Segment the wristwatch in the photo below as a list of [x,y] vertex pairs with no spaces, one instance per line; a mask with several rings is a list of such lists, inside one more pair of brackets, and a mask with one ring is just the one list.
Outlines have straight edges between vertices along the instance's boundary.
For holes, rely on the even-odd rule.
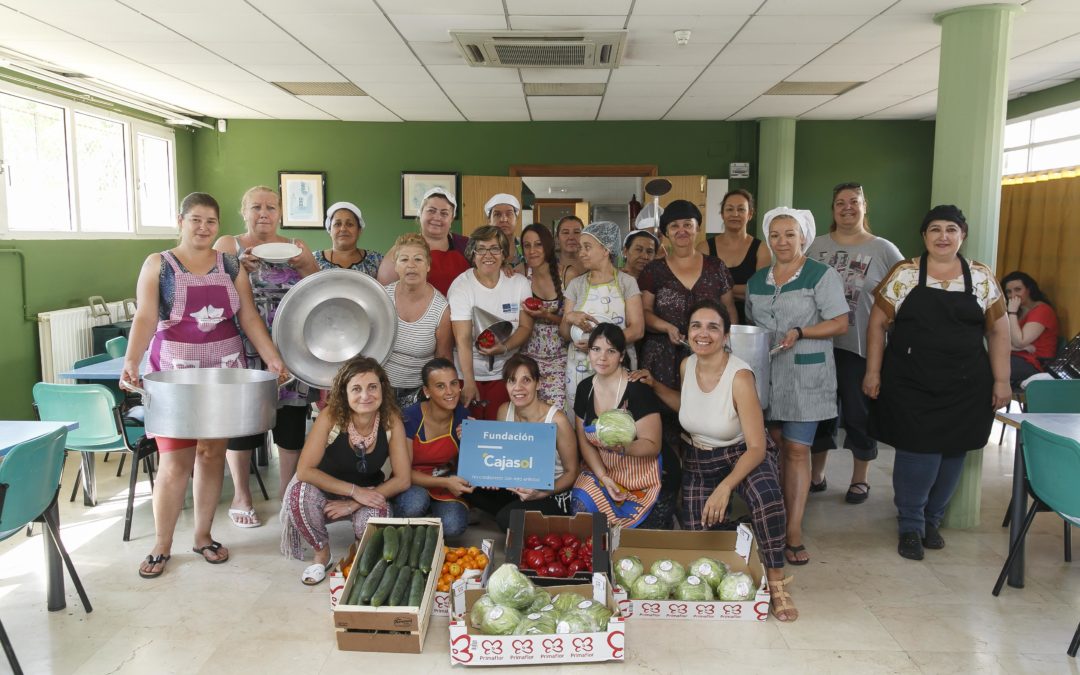
[[793,329],[797,332],[798,338],[799,339],[803,339],[804,335],[803,330],[801,327],[796,327]]

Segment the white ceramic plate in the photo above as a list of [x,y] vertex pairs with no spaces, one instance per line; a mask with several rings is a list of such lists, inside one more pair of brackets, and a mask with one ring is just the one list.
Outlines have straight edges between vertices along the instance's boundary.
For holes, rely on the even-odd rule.
[[290,259],[300,254],[302,251],[299,247],[291,243],[283,242],[276,242],[274,243],[268,243],[253,247],[251,250],[251,254],[271,263],[285,263]]

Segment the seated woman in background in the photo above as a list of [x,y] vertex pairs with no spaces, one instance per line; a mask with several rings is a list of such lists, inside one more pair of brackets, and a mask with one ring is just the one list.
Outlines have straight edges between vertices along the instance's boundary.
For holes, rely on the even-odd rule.
[[[393,515],[388,501],[410,487],[410,459],[405,430],[386,375],[379,363],[367,357],[357,356],[346,362],[338,372],[331,387],[328,405],[319,415],[305,441],[294,476],[285,490],[280,517],[283,527],[280,552],[288,558],[302,560],[304,541],[314,549],[314,564],[304,570],[301,579],[305,585],[315,585],[323,580],[331,559],[327,523],[350,519],[357,539],[361,538],[370,517]],[[387,480],[381,469],[389,458],[393,475]]]
[[404,409],[403,413],[405,434],[411,442],[412,469],[411,474],[412,486],[400,494],[393,503],[396,516],[405,518],[420,517],[430,514],[441,519],[445,535],[451,537],[463,534],[468,524],[468,505],[462,496],[472,493],[474,489],[469,483],[456,474],[460,439],[460,424],[469,414],[460,401],[461,386],[454,363],[444,358],[435,358],[424,365],[420,373],[424,399]]
[[574,428],[560,406],[544,401],[537,397],[540,378],[540,369],[538,363],[528,355],[516,354],[505,363],[503,373],[509,398],[499,409],[498,419],[508,422],[531,422],[552,423],[556,424],[555,482],[553,491],[510,489],[520,499],[504,506],[497,514],[496,519],[501,529],[505,530],[509,528],[511,512],[515,510],[539,511],[547,515],[570,515],[570,491],[578,475],[578,457],[577,440]]
[[399,407],[403,409],[417,402],[422,382],[422,367],[435,356],[450,360],[453,355],[453,338],[447,299],[426,280],[430,269],[431,255],[426,240],[418,233],[407,233],[398,237],[392,249],[397,280],[385,287],[396,308],[398,327],[392,350],[384,365]]
[[384,255],[372,250],[360,249],[357,245],[365,226],[360,209],[350,202],[337,202],[327,209],[324,225],[331,238],[332,249],[314,251],[314,257],[321,270],[337,268],[350,269],[364,273],[375,279]]
[[1015,271],[1003,277],[1001,284],[1007,297],[1007,315],[1009,324],[1011,347],[1011,385],[1016,389],[1026,379],[1044,370],[1045,363],[1057,356],[1059,329],[1057,317],[1053,307],[1034,279],[1026,273]]
[[681,446],[683,460],[681,514],[681,524],[688,530],[716,529],[724,521],[732,492],[736,493],[749,505],[754,533],[764,557],[775,615],[782,621],[794,621],[798,614],[785,587],[792,579],[783,577],[786,516],[779,480],[778,450],[765,431],[764,420],[752,370],[746,362],[728,353],[724,348],[730,328],[730,319],[722,305],[711,299],[701,299],[689,309],[688,340],[693,354],[680,363],[681,393],[656,381],[646,369],[632,373],[631,379],[651,386],[662,402],[678,413],[682,429]]
[[[572,495],[573,512],[603,513],[611,525],[652,528],[651,517],[661,492],[661,434],[660,403],[651,389],[641,382],[631,382],[624,366],[627,346],[623,330],[611,323],[601,323],[591,333],[588,341],[589,357],[594,374],[580,383],[575,400],[575,409],[578,444],[585,467],[575,482]],[[628,412],[635,421],[635,439],[627,445],[607,446],[596,436],[595,423],[601,413],[618,409]]]

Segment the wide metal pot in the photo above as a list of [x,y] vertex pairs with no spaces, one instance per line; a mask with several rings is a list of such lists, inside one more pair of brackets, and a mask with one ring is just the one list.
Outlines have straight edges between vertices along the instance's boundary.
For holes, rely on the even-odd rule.
[[771,331],[757,326],[739,325],[732,325],[730,329],[729,342],[733,354],[748,363],[755,375],[756,387],[760,402],[763,409],[768,407],[770,388],[770,363]]
[[275,425],[278,397],[277,374],[261,370],[230,368],[186,368],[150,373],[143,376],[143,388],[124,386],[142,395],[145,407],[145,428],[148,433],[173,438],[207,439],[230,438],[264,433]]

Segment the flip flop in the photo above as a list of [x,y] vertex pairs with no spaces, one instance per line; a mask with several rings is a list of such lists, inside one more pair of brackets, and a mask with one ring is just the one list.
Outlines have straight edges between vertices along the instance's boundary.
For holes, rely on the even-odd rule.
[[326,577],[326,573],[333,563],[322,564],[316,563],[306,567],[301,576],[301,580],[304,585],[313,586],[322,582]]
[[148,572],[143,570],[141,566],[138,572],[140,577],[147,579],[151,579],[159,577],[165,572],[165,563],[171,559],[171,555],[158,554],[158,556],[148,555],[144,562],[151,567],[161,564],[161,569],[156,572]]
[[784,550],[787,552],[791,552],[793,557],[790,558],[785,555],[785,559],[788,564],[799,566],[808,564],[810,561],[809,559],[801,560],[797,558],[798,553],[805,551],[806,547],[803,545],[799,545],[795,546],[785,545]]
[[205,551],[209,550],[216,553],[222,549],[223,545],[215,541],[211,541],[211,543],[205,546],[199,547],[193,547],[192,551],[203,556],[205,561],[211,564],[221,564],[227,562],[229,558],[227,552],[224,558],[215,560],[208,558]]
[[[233,525],[243,529],[260,527],[263,524],[253,508],[246,510],[234,508],[228,509],[228,515]],[[242,522],[238,519],[242,517],[247,518],[249,522]]]

